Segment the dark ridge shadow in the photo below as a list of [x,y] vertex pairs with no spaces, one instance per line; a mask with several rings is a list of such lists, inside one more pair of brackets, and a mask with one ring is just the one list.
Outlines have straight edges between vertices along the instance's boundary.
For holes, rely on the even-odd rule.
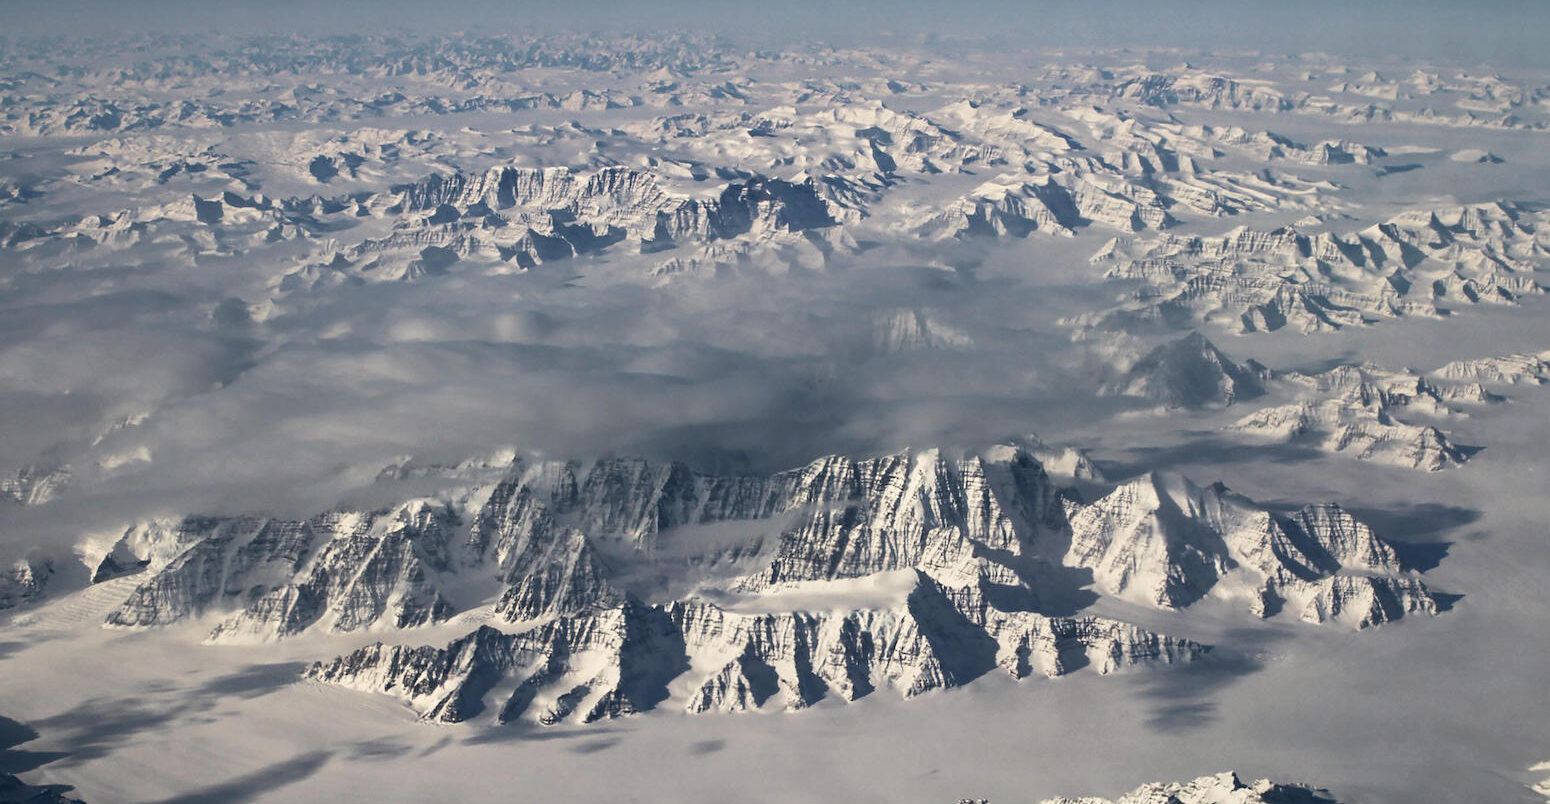
[[[1182,570],[1182,579],[1167,578],[1162,592],[1174,608],[1184,608],[1204,598],[1221,574],[1206,556],[1211,555],[1225,556],[1230,553],[1224,536],[1190,513],[1182,509],[1171,496],[1161,495],[1154,517],[1180,536],[1183,542],[1197,547],[1182,554],[1177,563]],[[1211,579],[1197,585],[1196,581],[1183,579]]]
[[36,786],[27,784],[13,775],[0,773],[0,800],[25,804],[81,804],[80,800],[66,796],[72,790],[74,786],[54,784]]
[[175,705],[165,709],[151,709],[134,701],[94,698],[85,701],[69,711],[37,721],[35,725],[60,742],[68,757],[62,757],[66,764],[102,757],[140,733],[166,726],[187,710],[185,706]]
[[61,752],[42,752],[18,750],[14,747],[38,739],[39,733],[29,726],[16,720],[0,716],[0,773],[9,774],[27,772],[67,756]]
[[1146,725],[1154,730],[1172,733],[1197,731],[1211,724],[1216,718],[1217,704],[1213,701],[1203,700],[1160,704],[1151,711],[1146,721]]
[[31,647],[29,643],[18,641],[6,641],[0,643],[0,661],[12,655]]
[[1263,800],[1270,804],[1338,804],[1337,800],[1332,798],[1327,790],[1294,787],[1279,789],[1265,792]]
[[244,698],[252,698],[264,695],[297,681],[307,665],[302,662],[283,662],[277,663],[252,665],[222,677],[210,680],[196,690],[196,694],[219,696],[238,696]]
[[384,761],[393,760],[403,756],[413,749],[411,745],[387,739],[378,739],[358,742],[348,746],[347,758],[352,760],[371,761]]
[[1105,475],[1104,479],[1073,478],[1073,479],[1061,478],[1060,491],[1075,502],[1084,505],[1088,504],[1112,491],[1114,486]]
[[1475,509],[1432,503],[1422,503],[1401,509],[1388,509],[1351,506],[1347,508],[1353,515],[1372,526],[1381,538],[1391,542],[1402,541],[1430,542],[1435,540],[1423,538],[1476,522],[1483,517],[1483,512]]
[[166,680],[152,680],[139,685],[138,689],[141,693],[146,694],[170,693],[180,689],[179,685]]
[[[1377,536],[1392,547],[1403,570],[1411,570],[1425,573],[1436,568],[1450,551],[1452,543],[1443,541],[1408,541],[1405,533],[1392,531],[1380,522],[1385,512],[1377,512],[1377,516],[1370,515],[1375,509],[1347,509],[1359,520],[1373,527]],[[1303,508],[1304,504],[1282,500],[1258,501],[1259,505],[1284,518],[1293,515]],[[1304,543],[1300,548],[1310,555],[1324,550]],[[1467,509],[1453,509],[1459,513],[1480,515]],[[1334,572],[1339,567],[1333,565],[1322,568],[1326,572]],[[1445,507],[1427,504],[1439,508]]]
[[646,637],[639,646],[627,642],[618,655],[621,680],[619,691],[624,699],[639,712],[652,709],[669,698],[669,685],[690,668],[688,652],[684,636],[665,611],[631,604],[627,609],[628,626]]
[[1276,370],[1278,374],[1294,372],[1305,374],[1320,374],[1357,361],[1356,352],[1349,350],[1344,350],[1341,354],[1327,358],[1299,364]]
[[571,746],[570,749],[573,753],[582,754],[589,754],[596,753],[607,750],[620,742],[620,738],[615,737],[596,740]]
[[293,783],[316,773],[331,757],[331,752],[317,751],[292,758],[204,789],[162,800],[156,804],[237,804],[253,800],[265,794]]
[[546,741],[594,738],[600,735],[616,733],[617,729],[592,725],[585,728],[544,726],[528,722],[509,722],[488,726],[460,741],[462,745],[471,745],[498,744],[523,741]]
[[[1041,560],[1029,555],[1015,555],[1009,551],[994,549],[980,544],[975,547],[976,553],[1015,570],[1020,577],[1028,580],[1029,588],[987,583],[984,590],[986,601],[999,610],[1007,612],[1028,611],[1051,617],[1073,616],[1098,601],[1099,595],[1089,588],[1093,582],[1093,571],[1088,568],[1067,567],[1054,561]],[[1070,538],[1051,535],[1039,546],[1046,555],[1064,556]]]
[[1323,452],[1311,446],[1294,443],[1277,443],[1251,444],[1216,436],[1209,436],[1168,447],[1140,447],[1129,450],[1131,461],[1104,460],[1095,462],[1101,472],[1111,480],[1122,481],[1154,470],[1166,470],[1181,464],[1233,464],[1270,462],[1277,463],[1294,463],[1324,458]]
[[712,739],[693,743],[688,747],[688,751],[691,755],[700,756],[718,752],[724,749],[726,745],[726,741],[722,739]]
[[1395,552],[1402,568],[1424,573],[1435,569],[1449,553],[1452,544],[1448,542],[1436,542],[1426,543],[1389,541]]
[[1404,164],[1385,166],[1374,172],[1376,176],[1380,178],[1391,175],[1422,169],[1424,165],[1417,163]]
[[1091,588],[1094,583],[1094,573],[1091,568],[1079,567],[1067,567],[1050,562],[1044,564],[1045,571],[1037,575],[1038,613],[1051,617],[1066,617],[1075,616],[1095,603],[1100,599],[1100,595]]
[[453,738],[445,736],[435,743],[422,749],[416,756],[416,758],[423,758],[428,757],[440,751],[453,743]]
[[20,722],[0,715],[0,750],[5,750],[37,738],[38,734],[35,730]]
[[1164,734],[1185,734],[1207,728],[1218,719],[1216,699],[1221,690],[1263,669],[1262,651],[1270,644],[1287,638],[1287,634],[1255,629],[1238,629],[1223,635],[1223,642],[1232,648],[1215,647],[1196,660],[1173,667],[1160,668],[1137,678],[1143,697],[1151,701],[1144,724],[1148,728]]
[[943,589],[921,571],[916,569],[920,584],[908,596],[906,604],[911,615],[921,624],[920,633],[940,662],[946,687],[963,686],[996,668],[996,656],[999,646],[986,632],[968,621],[946,596]]
[[8,750],[0,752],[0,773],[24,773],[65,758],[70,755],[63,752],[44,752],[25,750]]
[[1451,611],[1458,602],[1464,599],[1465,595],[1460,594],[1433,592],[1433,597],[1436,602],[1438,613]]
[[1424,503],[1397,510],[1359,507],[1348,508],[1352,514],[1372,527],[1378,536],[1393,546],[1404,568],[1424,572],[1435,569],[1449,553],[1452,543],[1435,538],[1439,535],[1474,523],[1484,516],[1481,510],[1433,503]]
[[738,660],[744,675],[750,681],[750,691],[755,707],[762,707],[765,702],[779,691],[779,675],[773,667],[755,657],[750,647]]

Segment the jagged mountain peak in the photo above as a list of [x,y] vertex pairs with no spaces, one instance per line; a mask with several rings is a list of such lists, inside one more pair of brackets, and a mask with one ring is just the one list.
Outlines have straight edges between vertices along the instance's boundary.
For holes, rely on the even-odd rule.
[[1010,437],[984,451],[985,459],[994,463],[1006,463],[1030,459],[1038,462],[1047,473],[1054,476],[1080,480],[1104,481],[1103,473],[1085,450],[1071,445],[1060,446],[1047,444],[1037,434],[1027,433],[1020,436]]
[[736,613],[699,598],[652,606],[633,601],[559,619],[513,635],[485,626],[441,648],[373,645],[308,669],[308,677],[318,681],[397,695],[433,722],[459,722],[491,713],[497,723],[530,718],[545,726],[568,720],[591,722],[673,705],[691,713],[744,711],[763,708],[804,709],[827,697],[849,702],[886,689],[907,698],[965,684],[998,668],[1018,680],[1034,674],[1055,677],[1086,667],[1105,674],[1139,663],[1188,661],[1204,653],[1204,647],[1101,618],[1049,618],[1026,612],[1002,612],[968,590],[947,589],[920,572],[908,599],[891,608],[828,612]]
[[[1064,527],[1058,493],[1033,454],[1016,445],[948,457],[942,449],[914,449],[860,460],[834,455],[770,476],[717,476],[696,472],[684,463],[609,456],[587,463],[514,456],[499,482],[452,499],[416,499],[375,511],[328,511],[303,521],[255,517],[196,517],[138,525],[95,553],[102,578],[145,566],[150,574],[107,620],[114,627],[157,626],[219,612],[231,615],[211,635],[218,640],[286,637],[310,629],[345,631],[388,625],[398,628],[437,623],[484,599],[507,622],[527,622],[614,605],[626,595],[614,564],[649,560],[666,536],[687,528],[722,529],[730,536],[684,542],[710,562],[746,567],[772,545],[767,567],[741,581],[748,589],[921,567],[965,585],[981,577],[1021,586],[1012,569],[977,555],[980,550],[1021,555],[1038,533]],[[764,522],[755,532],[732,523]]]
[[1313,444],[1323,451],[1348,454],[1358,459],[1435,472],[1464,464],[1480,448],[1455,445],[1450,434],[1429,423],[1413,421],[1412,414],[1428,417],[1428,421],[1467,415],[1464,405],[1492,404],[1504,398],[1486,390],[1482,383],[1538,382],[1538,363],[1529,355],[1513,355],[1504,357],[1456,361],[1426,375],[1408,369],[1394,370],[1368,362],[1341,365],[1316,373],[1287,372],[1281,379],[1300,392],[1297,402],[1262,409],[1237,420],[1229,429],[1263,438]]
[[1064,563],[1093,570],[1094,585],[1106,594],[1161,608],[1184,608],[1207,596],[1246,600],[1252,612],[1268,618],[1289,607],[1300,608],[1299,618],[1310,623],[1334,620],[1359,628],[1377,625],[1413,612],[1437,613],[1440,601],[1415,574],[1404,571],[1395,550],[1376,535],[1371,528],[1335,503],[1311,504],[1288,515],[1269,510],[1217,483],[1204,488],[1181,476],[1168,473],[1149,473],[1119,486],[1090,505],[1077,507],[1069,516],[1072,535]]
[[1210,776],[1203,776],[1190,782],[1146,784],[1114,800],[1092,797],[1061,797],[1045,800],[1040,804],[1339,804],[1328,791],[1295,784],[1282,784],[1263,779],[1253,782],[1245,782],[1235,773],[1230,771]]
[[1122,485],[1147,489],[1153,495],[1156,501],[1169,500],[1186,511],[1209,500],[1219,500],[1228,489],[1222,482],[1215,482],[1203,487],[1184,474],[1170,470],[1156,469],[1146,472]]
[[1240,365],[1197,330],[1181,338],[1158,346],[1134,364],[1121,376],[1101,388],[1104,393],[1144,398],[1166,408],[1195,408],[1232,404],[1238,400],[1256,397],[1264,393],[1263,381],[1269,377],[1269,371],[1252,359]]
[[[375,511],[330,511],[307,520],[192,517],[131,528],[108,550],[98,570],[149,565],[150,574],[107,620],[114,627],[152,627],[217,612],[227,617],[211,634],[217,640],[285,637],[311,629],[341,631],[434,624],[481,605],[505,623],[532,623],[614,607],[636,592],[660,599],[664,589],[628,568],[641,561],[684,560],[715,569],[700,582],[730,594],[774,594],[808,584],[849,581],[909,570],[945,587],[997,598],[1000,606],[1037,611],[1048,595],[1070,595],[1048,585],[1064,566],[1092,569],[1097,591],[1167,608],[1185,607],[1208,594],[1249,598],[1254,612],[1269,616],[1287,600],[1309,606],[1317,585],[1355,584],[1334,578],[1350,570],[1384,576],[1368,584],[1397,594],[1400,568],[1390,547],[1333,503],[1285,515],[1266,510],[1220,483],[1202,486],[1175,472],[1155,471],[1130,479],[1086,506],[1063,493],[1045,471],[1033,439],[1016,439],[982,450],[913,449],[859,460],[835,454],[770,476],[715,476],[679,464],[618,457],[584,462],[515,459],[500,482],[458,501],[417,499]],[[1418,581],[1406,575],[1401,610],[1435,608],[1433,598]],[[1374,624],[1397,616],[1390,606],[1357,624]],[[1304,618],[1334,618],[1332,610]]]

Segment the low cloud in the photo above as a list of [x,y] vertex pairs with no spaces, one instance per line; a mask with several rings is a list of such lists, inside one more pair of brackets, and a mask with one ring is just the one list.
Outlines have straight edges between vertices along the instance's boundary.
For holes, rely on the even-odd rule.
[[[65,511],[0,510],[11,551],[26,542],[71,543],[83,531],[109,529],[141,517],[191,512],[264,512],[301,516],[362,497],[379,468],[404,456],[451,462],[504,445],[563,458],[627,453],[686,461],[710,471],[773,471],[832,452],[873,453],[913,446],[969,446],[1057,421],[1071,412],[1070,398],[1097,381],[1050,356],[1068,354],[1066,332],[1054,324],[1067,300],[1052,278],[1066,263],[1042,266],[1039,243],[1028,242],[984,252],[962,269],[923,267],[908,254],[882,251],[813,274],[777,278],[755,273],[660,287],[590,278],[588,264],[560,262],[520,275],[490,275],[471,263],[421,281],[336,288],[284,304],[263,322],[249,325],[212,315],[253,284],[245,278],[185,295],[120,293],[55,305],[32,315],[35,327],[10,327],[0,348],[0,393],[7,402],[5,471],[49,459],[70,462],[78,478]],[[900,314],[973,342],[973,350],[954,349],[951,342],[878,337]],[[124,281],[154,287],[188,269],[171,260]],[[53,282],[34,282],[33,296],[65,295],[81,278],[62,271]],[[606,267],[614,276],[631,268],[626,257]]]

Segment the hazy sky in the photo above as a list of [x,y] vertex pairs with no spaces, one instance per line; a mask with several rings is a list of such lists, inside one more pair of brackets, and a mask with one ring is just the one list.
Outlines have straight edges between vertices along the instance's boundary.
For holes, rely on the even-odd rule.
[[890,37],[993,35],[1041,46],[1143,45],[1301,52],[1314,49],[1374,55],[1416,55],[1479,60],[1502,66],[1550,63],[1541,39],[1550,26],[1550,3],[1545,0],[1485,0],[1481,2],[1303,0],[1279,3],[1244,0],[1085,0],[1081,2],[1016,2],[1012,0],[945,2],[862,0],[669,0],[665,2],[624,2],[620,0],[571,0],[562,3],[527,0],[461,0],[433,2],[399,0],[319,2],[284,0],[258,3],[211,0],[0,0],[7,28],[15,34],[158,29],[307,32],[341,32],[404,28],[440,32],[468,29],[499,33],[527,33],[559,30],[668,31],[696,30],[773,40],[798,39],[855,42]]

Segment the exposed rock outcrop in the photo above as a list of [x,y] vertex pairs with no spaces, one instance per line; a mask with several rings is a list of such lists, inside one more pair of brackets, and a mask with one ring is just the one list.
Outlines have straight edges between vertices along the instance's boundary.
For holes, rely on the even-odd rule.
[[1131,367],[1124,375],[1105,385],[1101,391],[1110,394],[1139,397],[1166,408],[1196,408],[1229,404],[1262,395],[1264,391],[1263,381],[1269,377],[1269,370],[1252,360],[1240,365],[1199,332],[1193,332],[1183,338],[1158,346]]
[[1256,615],[1267,617],[1291,608],[1306,622],[1336,621],[1360,629],[1389,622],[1411,612],[1437,613],[1439,601],[1418,577],[1404,571],[1393,548],[1376,536],[1369,527],[1335,504],[1310,505],[1288,515],[1266,510],[1219,484],[1203,488],[1180,476],[1153,473],[1125,484],[1071,515],[1072,538],[1065,563],[1092,570],[1096,588],[1116,597],[1166,609],[1183,608],[1207,596],[1244,600]]
[[1408,422],[1400,418],[1421,415],[1435,419],[1463,414],[1460,406],[1498,402],[1502,398],[1485,390],[1479,383],[1437,383],[1411,371],[1394,371],[1366,363],[1358,365],[1344,365],[1316,374],[1287,373],[1283,380],[1302,391],[1300,401],[1259,410],[1230,425],[1232,430],[1287,443],[1310,444],[1323,451],[1396,466],[1431,471],[1453,468],[1467,461],[1473,450],[1454,444],[1448,434],[1434,425]]
[[500,723],[527,717],[545,725],[571,719],[588,722],[649,710],[672,697],[671,689],[688,690],[680,704],[690,713],[739,711],[774,706],[796,711],[831,696],[850,702],[885,687],[907,697],[964,684],[997,667],[1018,679],[1036,673],[1054,677],[1088,665],[1103,674],[1138,663],[1186,661],[1202,653],[1202,646],[1100,618],[1048,618],[1025,612],[1011,614],[961,604],[974,596],[942,588],[924,576],[905,604],[895,609],[855,611],[845,614],[733,614],[705,601],[691,600],[651,607],[631,600],[618,607],[559,619],[525,632],[507,635],[486,626],[442,649],[373,645],[307,670],[309,679],[401,697],[433,722],[459,722],[489,711]]
[[1045,800],[1040,804],[1339,804],[1328,791],[1297,785],[1275,783],[1265,779],[1254,782],[1245,782],[1231,771],[1212,776],[1204,776],[1185,783],[1154,783],[1145,785],[1115,800],[1092,797],[1061,797]]
[[1153,328],[1191,320],[1220,323],[1247,332],[1272,331],[1290,326],[1305,332],[1329,331],[1400,316],[1438,317],[1455,307],[1486,303],[1506,304],[1545,290],[1535,278],[1536,264],[1547,254],[1536,233],[1546,213],[1507,202],[1413,211],[1357,232],[1305,234],[1292,227],[1265,231],[1239,227],[1221,237],[1165,236],[1145,242],[1116,237],[1095,254],[1091,262],[1105,267],[1109,279],[1140,281],[1144,286],[1132,302],[1110,310],[1073,319],[1073,323],[1125,330]]

